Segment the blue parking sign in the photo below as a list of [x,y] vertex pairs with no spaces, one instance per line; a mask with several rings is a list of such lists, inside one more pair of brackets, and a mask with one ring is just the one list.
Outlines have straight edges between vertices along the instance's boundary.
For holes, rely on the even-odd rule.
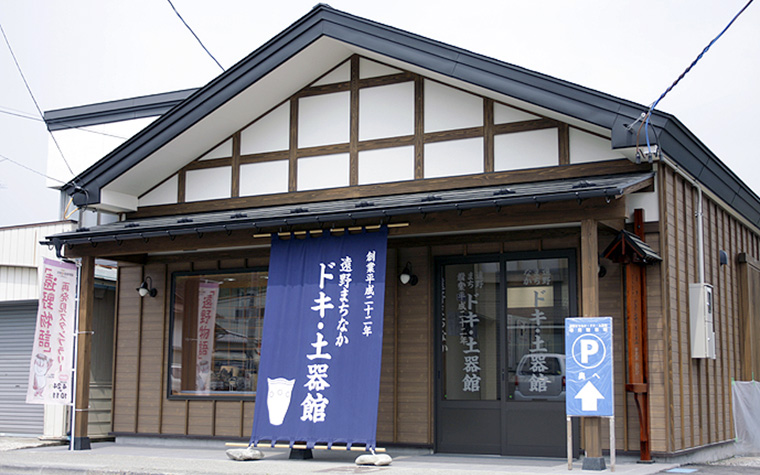
[[596,317],[594,318],[565,318],[566,364],[566,415],[571,416],[614,416],[612,329],[612,317]]

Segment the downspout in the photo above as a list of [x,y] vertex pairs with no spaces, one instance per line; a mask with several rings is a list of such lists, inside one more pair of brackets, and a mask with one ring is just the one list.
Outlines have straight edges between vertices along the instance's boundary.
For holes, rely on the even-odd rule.
[[698,194],[698,199],[697,210],[695,213],[697,233],[697,251],[698,273],[698,283],[705,284],[705,269],[704,246],[704,240],[702,186],[695,180],[688,175],[677,165],[660,153],[658,160],[668,165],[679,175],[696,189]]

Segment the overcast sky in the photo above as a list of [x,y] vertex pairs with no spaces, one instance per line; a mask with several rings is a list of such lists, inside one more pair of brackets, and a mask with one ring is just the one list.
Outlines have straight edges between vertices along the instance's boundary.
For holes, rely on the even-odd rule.
[[[545,0],[437,1],[401,0],[367,1],[330,0],[331,7],[646,105],[654,102],[748,1],[746,0]],[[3,0],[0,4],[0,22],[42,111],[202,86],[221,73],[164,0]],[[756,192],[760,195],[760,158],[755,138],[760,133],[751,113],[760,109],[760,3],[753,3],[674,90],[657,107],[676,116]],[[38,116],[4,41],[0,40],[0,226],[58,219],[58,193],[44,189],[45,179],[2,158],[7,157],[42,172],[46,172],[47,136],[43,123],[14,115]],[[315,0],[282,0],[278,2],[231,0],[174,0],[173,4],[224,68],[228,68],[307,13],[316,4]],[[58,176],[59,180],[68,181],[72,176]]]

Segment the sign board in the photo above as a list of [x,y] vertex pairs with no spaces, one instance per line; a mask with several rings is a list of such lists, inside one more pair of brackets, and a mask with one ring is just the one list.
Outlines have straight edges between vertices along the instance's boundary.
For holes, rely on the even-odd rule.
[[566,415],[571,416],[614,416],[612,325],[612,317],[597,317],[595,318],[569,318],[565,319],[566,363]]
[[72,403],[72,383],[74,328],[76,316],[77,265],[44,258],[41,273],[41,292],[38,309],[35,333],[31,357],[29,379],[26,402],[32,404],[48,404],[67,405]]
[[378,231],[334,236],[327,232],[321,237],[279,239],[276,234],[272,242],[261,353],[251,443],[255,445],[262,441],[306,442],[308,449],[320,441],[330,446],[334,443],[355,444],[375,448],[382,345],[387,237],[387,227]]

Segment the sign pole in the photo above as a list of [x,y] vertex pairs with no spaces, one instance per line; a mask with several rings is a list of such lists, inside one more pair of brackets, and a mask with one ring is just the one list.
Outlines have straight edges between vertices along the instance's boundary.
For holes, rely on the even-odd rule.
[[614,415],[609,418],[610,422],[609,435],[610,433],[610,456],[611,472],[615,471],[616,456],[615,437],[615,419]]
[[[587,422],[593,420],[596,428],[601,429],[601,418],[614,416],[614,382],[612,334],[613,324],[611,317],[565,318],[566,382],[566,416],[585,417]],[[601,455],[601,439],[593,440],[593,446],[597,448],[599,456],[589,454],[591,442],[586,440],[587,457],[583,460],[583,470],[605,470],[604,459]],[[611,450],[614,450],[614,432],[611,444]],[[591,430],[588,434],[597,432]]]
[[77,390],[77,363],[78,343],[79,333],[78,335],[80,298],[81,268],[81,260],[76,260],[77,271],[76,275],[75,298],[74,323],[72,343],[73,344],[72,359],[72,375],[70,429],[70,439],[69,450],[74,452],[75,448],[76,394]]
[[567,437],[567,454],[568,470],[572,471],[572,427],[571,416],[566,416],[567,426],[567,431],[566,429]]

